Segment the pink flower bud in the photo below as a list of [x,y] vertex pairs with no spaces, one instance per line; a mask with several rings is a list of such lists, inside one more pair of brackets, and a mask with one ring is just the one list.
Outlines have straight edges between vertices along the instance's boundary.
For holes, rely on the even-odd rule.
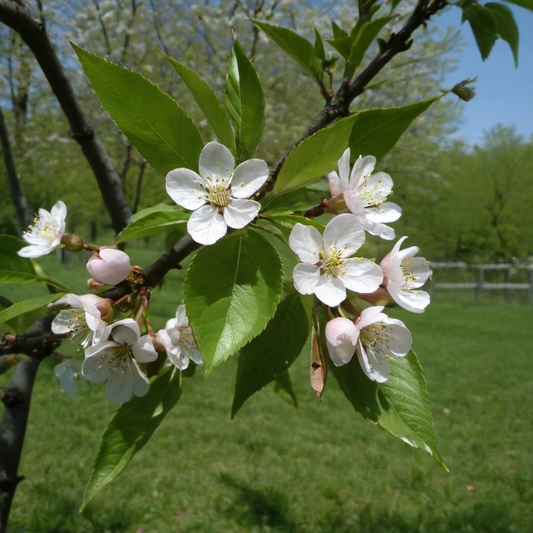
[[331,359],[336,366],[340,366],[348,363],[355,352],[359,331],[355,326],[353,322],[346,318],[340,317],[327,322],[325,330],[326,342]]
[[388,283],[389,263],[390,264],[391,253],[388,253],[383,259],[380,264],[380,266],[383,271],[383,280],[382,285],[383,287],[387,287]]
[[130,273],[131,267],[129,256],[124,252],[112,247],[101,247],[99,251],[90,258],[87,264],[87,269],[90,275],[98,281],[107,285],[116,285],[126,279]]

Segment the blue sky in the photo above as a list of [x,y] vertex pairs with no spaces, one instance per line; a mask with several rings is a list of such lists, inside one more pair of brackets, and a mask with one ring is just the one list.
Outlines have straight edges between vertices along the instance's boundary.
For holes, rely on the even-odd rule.
[[[446,77],[446,87],[451,87],[456,83],[464,79],[477,77],[475,98],[464,105],[463,118],[454,137],[461,137],[472,145],[481,143],[484,131],[498,123],[505,125],[515,125],[517,132],[528,139],[533,133],[533,12],[506,3],[512,9],[519,28],[520,35],[519,58],[518,68],[515,68],[512,54],[509,46],[505,41],[498,39],[488,59],[483,63],[468,22],[462,25],[461,29],[467,40],[467,44],[463,53],[457,70]],[[460,26],[461,9],[452,6],[446,10],[440,19],[443,26],[451,25]]]

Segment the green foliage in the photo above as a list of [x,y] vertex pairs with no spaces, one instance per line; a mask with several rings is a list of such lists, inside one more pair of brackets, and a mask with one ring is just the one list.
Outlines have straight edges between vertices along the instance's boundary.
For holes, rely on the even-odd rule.
[[508,43],[512,51],[516,67],[518,67],[518,57],[519,35],[518,27],[514,18],[512,11],[506,6],[502,4],[493,2],[489,2],[484,6],[490,10],[496,21],[497,29],[499,36]]
[[237,161],[243,161],[252,157],[262,137],[265,123],[265,100],[261,84],[255,68],[242,49],[240,43],[235,39],[228,67],[225,90],[225,103],[227,111],[234,123],[236,130]]
[[404,358],[394,358],[390,359],[391,369],[391,377],[385,383],[379,384],[368,379],[364,374],[355,356],[348,364],[339,367],[331,366],[341,388],[353,407],[367,419],[377,424],[383,429],[391,433],[413,447],[419,447],[431,454],[444,470],[449,471],[439,454],[429,403],[426,381],[416,355],[412,351]]
[[322,89],[323,70],[321,60],[325,60],[325,54],[321,37],[315,28],[315,47],[306,39],[297,33],[287,28],[261,22],[257,20],[251,20],[261,29],[292,59],[300,66],[303,73],[309,77]]
[[184,299],[190,321],[206,366],[207,375],[261,332],[267,325],[274,313],[280,298],[282,286],[282,265],[278,253],[264,237],[253,231],[239,230],[223,238],[213,245],[201,248],[194,258],[188,271],[184,291]]
[[[298,293],[291,293],[279,304],[275,314],[263,332],[243,348],[240,355],[232,411],[232,418],[248,398],[275,379],[281,379],[301,351],[309,336],[309,317]],[[289,386],[284,386],[284,390],[290,390]],[[281,381],[280,386],[285,382]]]
[[180,166],[198,171],[198,159],[204,144],[197,127],[178,104],[156,86],[137,73],[111,63],[82,49],[73,43],[71,43],[94,89],[102,104],[125,135],[147,161],[163,175]]
[[274,191],[283,193],[306,186],[337,167],[337,162],[349,146],[353,157],[360,155],[374,155],[378,161],[389,152],[414,119],[429,108],[429,107],[442,96],[437,96],[421,102],[397,108],[367,110],[339,120],[331,126],[319,131],[296,146],[289,154],[278,177]]
[[[34,299],[21,301],[22,302],[15,303],[0,311],[0,324],[6,322],[13,326],[18,332],[17,323],[19,322],[14,321],[15,318],[19,320],[23,319],[25,315],[30,315],[32,319],[33,319],[45,313],[48,305],[64,295],[64,293],[56,293]],[[28,321],[23,321],[26,326]]]
[[186,85],[203,113],[219,142],[229,148],[231,152],[235,154],[235,135],[225,112],[222,108],[218,98],[207,82],[203,79],[193,70],[164,54],[166,58]]
[[80,512],[85,508],[95,495],[126,467],[136,453],[142,449],[164,418],[180,398],[182,389],[180,372],[173,365],[163,371],[151,381],[150,388],[146,396],[139,398],[135,397],[119,408],[103,435],[100,446],[86,490]]
[[182,227],[188,220],[190,216],[188,213],[184,213],[182,209],[176,206],[159,205],[152,208],[148,208],[136,214],[133,221],[116,237],[114,243],[116,244],[164,232],[168,232]]

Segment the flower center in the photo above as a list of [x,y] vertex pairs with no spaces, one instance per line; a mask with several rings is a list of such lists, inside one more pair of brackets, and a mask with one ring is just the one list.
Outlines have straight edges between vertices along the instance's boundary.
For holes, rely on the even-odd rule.
[[38,235],[40,239],[45,240],[48,244],[52,244],[57,236],[57,230],[49,221],[43,221],[41,218],[37,217],[34,220],[34,226],[29,226],[27,233]]
[[388,339],[385,326],[382,324],[372,324],[361,329],[360,334],[360,338],[363,346],[368,347],[373,347],[379,342],[386,344]]
[[412,258],[408,258],[403,260],[400,265],[401,271],[406,283],[409,284],[416,282],[417,278],[418,277],[409,270],[412,266],[413,262]]
[[329,256],[323,263],[321,267],[323,273],[330,273],[335,277],[338,273],[338,269],[344,265],[344,260],[343,256],[342,251],[336,248],[331,248]]
[[225,207],[229,200],[231,193],[231,188],[224,188],[224,186],[219,185],[215,185],[208,188],[208,198],[211,203],[219,207]]
[[[377,207],[383,203],[387,198],[378,199],[379,196],[382,196],[382,192],[381,192],[378,184],[375,184],[373,188],[369,188],[365,183],[359,195],[361,200],[366,207]],[[367,180],[371,175],[367,175],[364,180]],[[381,183],[381,180],[378,182]]]
[[128,366],[131,359],[131,346],[124,344],[117,344],[116,348],[113,351],[113,358],[109,359],[110,370],[116,375],[123,375],[126,367]]

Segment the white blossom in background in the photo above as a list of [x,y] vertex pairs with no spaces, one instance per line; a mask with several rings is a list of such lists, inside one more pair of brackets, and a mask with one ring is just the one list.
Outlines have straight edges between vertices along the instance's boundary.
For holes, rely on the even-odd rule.
[[175,203],[187,209],[194,210],[187,224],[188,232],[195,241],[205,245],[213,244],[225,235],[228,227],[236,229],[243,228],[257,216],[260,208],[260,203],[249,199],[265,182],[269,173],[267,163],[258,159],[252,159],[241,163],[234,171],[234,159],[228,148],[216,142],[210,142],[203,148],[199,161],[199,174],[184,168],[175,169],[168,173],[166,179],[166,191]]
[[404,250],[400,250],[400,245],[408,238],[404,235],[395,245],[390,253],[384,258],[380,264],[384,275],[383,285],[387,290],[391,298],[400,306],[409,311],[416,313],[422,313],[430,302],[430,297],[428,293],[418,289],[426,283],[432,272],[426,259],[422,257],[415,257],[419,250],[415,245]]
[[156,337],[157,341],[165,350],[170,361],[180,370],[185,370],[188,366],[190,360],[199,365],[203,364],[202,356],[198,348],[186,314],[185,307],[182,303],[178,308],[176,312],[175,318],[168,320],[164,329],[157,332]]
[[387,381],[390,376],[389,357],[405,357],[412,346],[412,336],[404,323],[399,320],[390,318],[382,312],[383,306],[365,308],[358,318],[354,321],[341,317],[333,319],[326,324],[325,332],[328,351],[333,362],[337,367],[346,364],[352,359],[354,353],[357,353],[359,363],[363,371],[368,378],[379,383]]
[[296,290],[302,294],[315,294],[322,302],[331,307],[339,305],[346,297],[346,289],[361,293],[374,292],[382,282],[383,276],[381,268],[370,260],[352,257],[364,242],[365,234],[361,223],[353,214],[341,214],[332,219],[325,228],[323,238],[314,226],[305,226],[299,223],[294,226],[289,238],[289,246],[298,256],[302,263],[295,266],[293,273],[293,279]]
[[328,176],[332,197],[336,198],[342,195],[349,210],[358,217],[366,231],[387,240],[395,239],[395,231],[385,224],[399,220],[401,214],[401,209],[397,204],[385,201],[391,193],[393,184],[392,178],[387,174],[383,172],[372,173],[376,163],[376,158],[372,156],[359,157],[350,172],[350,149],[348,148],[338,162],[339,172],[331,172]]
[[81,340],[81,345],[85,348],[94,343],[98,343],[103,334],[107,324],[102,318],[108,316],[111,311],[111,302],[107,299],[101,298],[92,294],[78,296],[74,294],[67,294],[56,301],[49,306],[69,306],[69,309],[62,309],[54,319],[51,326],[53,333],[58,334],[68,334],[72,341],[77,341]]
[[50,212],[43,209],[39,209],[38,214],[34,221],[34,225],[29,227],[27,231],[23,233],[22,238],[30,244],[18,251],[18,255],[22,257],[31,258],[40,257],[48,254],[57,248],[61,246],[61,239],[65,232],[65,221],[67,213],[66,205],[62,201],[58,201],[52,208]]
[[155,361],[157,356],[152,340],[149,335],[140,336],[140,329],[137,323],[132,319],[127,318],[116,322],[106,328],[100,342],[85,349],[85,358],[82,368],[82,374],[89,381],[96,383],[102,383],[107,382],[106,393],[109,400],[113,403],[120,405],[126,402],[134,395],[140,397],[145,395],[149,389],[148,379],[137,364]]
[[89,258],[86,267],[90,275],[97,281],[106,285],[116,285],[126,279],[129,275],[131,271],[131,265],[129,257],[126,253],[113,247],[101,247],[98,252]]
[[59,380],[61,388],[66,395],[73,399],[77,397],[77,392],[76,383],[79,379],[81,371],[81,361],[77,360],[72,360],[68,359],[58,364],[54,368],[54,374]]

